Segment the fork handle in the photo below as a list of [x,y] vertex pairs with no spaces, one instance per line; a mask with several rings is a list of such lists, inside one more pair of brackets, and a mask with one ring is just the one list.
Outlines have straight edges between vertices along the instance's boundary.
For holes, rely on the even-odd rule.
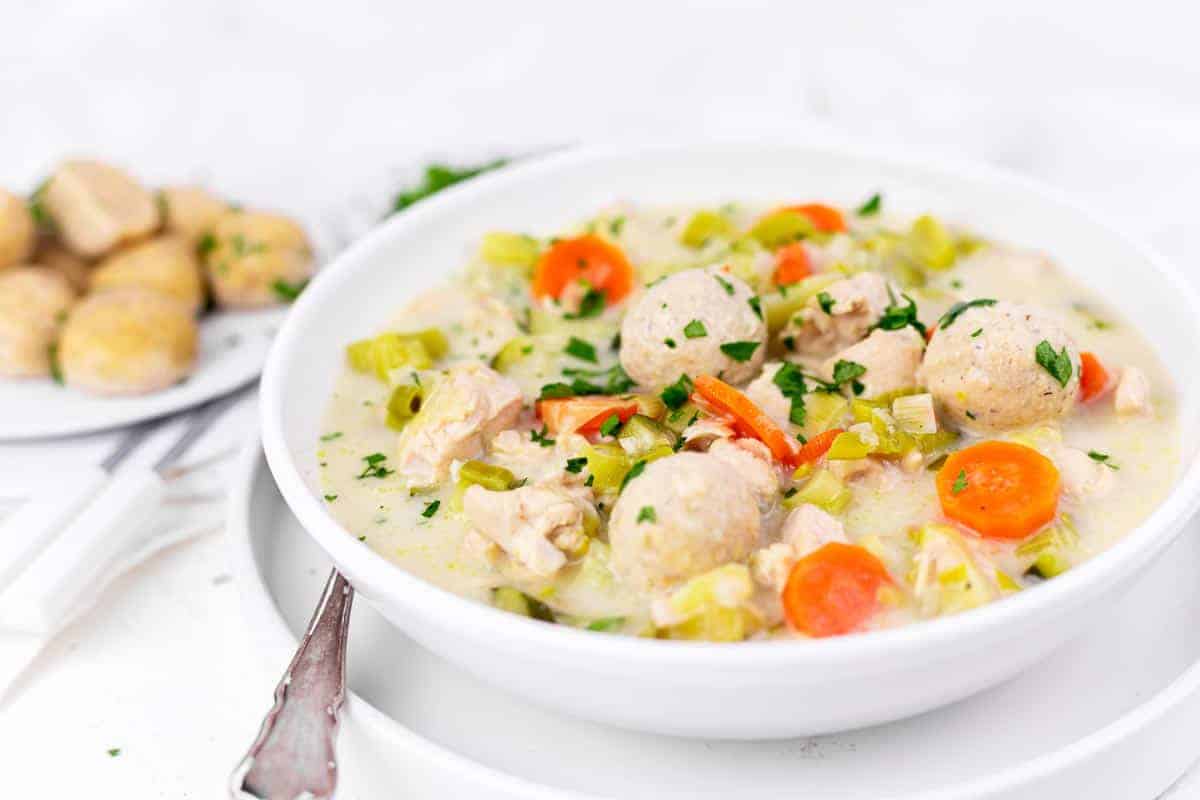
[[345,650],[354,589],[335,568],[330,575],[308,628],[286,672],[276,688],[274,705],[267,714],[256,739],[233,775],[231,794],[236,800],[291,800],[302,797],[324,800],[332,797],[337,781],[335,744],[339,712],[344,696]]

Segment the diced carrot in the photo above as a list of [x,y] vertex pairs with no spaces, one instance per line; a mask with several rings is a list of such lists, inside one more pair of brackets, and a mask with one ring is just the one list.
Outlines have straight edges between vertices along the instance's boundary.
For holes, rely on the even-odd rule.
[[947,517],[969,527],[985,538],[1011,540],[1024,538],[1052,520],[1056,514],[1060,491],[1059,471],[1050,460],[1033,448],[1011,442],[991,440],[982,442],[951,454],[936,476],[936,485],[942,510]]
[[1082,368],[1080,378],[1081,400],[1086,403],[1103,394],[1109,384],[1110,376],[1097,357],[1092,352],[1081,352],[1081,359]]
[[809,218],[818,231],[827,232],[845,232],[847,228],[843,215],[839,210],[827,205],[815,203],[809,203],[785,207],[789,210],[803,214]]
[[786,285],[798,282],[812,274],[812,266],[806,247],[799,241],[780,247],[776,254],[776,266],[773,278],[775,285]]
[[835,542],[825,545],[797,561],[791,571],[782,595],[782,600],[786,618],[793,628],[810,636],[823,637],[845,634],[858,628],[874,614],[879,605],[879,590],[893,582],[886,568],[870,551],[858,546]]
[[622,251],[614,245],[595,235],[585,235],[574,238],[560,240],[543,253],[536,266],[531,291],[536,298],[552,297],[558,298],[569,284],[585,280],[592,288],[604,293],[608,303],[617,303],[630,292],[634,283],[634,271]]
[[742,435],[758,439],[766,445],[776,459],[786,464],[795,464],[796,448],[791,438],[764,412],[739,390],[712,376],[703,375],[696,378],[694,382],[695,393],[704,402],[720,414],[732,418],[735,430]]
[[833,428],[820,433],[808,440],[799,450],[794,461],[798,465],[815,462],[821,458],[828,451],[839,434],[845,432],[840,428]]
[[577,432],[584,435],[597,432],[604,421],[614,414],[618,415],[622,424],[638,412],[638,403],[619,397],[596,395],[539,400],[535,407],[536,414],[546,426],[548,433],[555,435]]

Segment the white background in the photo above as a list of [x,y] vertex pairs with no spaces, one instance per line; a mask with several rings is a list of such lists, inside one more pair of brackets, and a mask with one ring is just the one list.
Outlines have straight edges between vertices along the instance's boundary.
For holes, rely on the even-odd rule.
[[[1015,168],[1071,190],[1190,268],[1200,246],[1193,224],[1200,173],[1200,14],[1179,3],[1024,2],[874,3],[433,2],[180,2],[0,0],[0,185],[26,192],[65,154],[90,154],[120,162],[152,182],[196,178],[249,206],[276,208],[306,218],[326,244],[361,230],[387,192],[431,156],[467,161],[579,142],[728,136],[776,138],[822,132],[890,147],[963,155]],[[227,771],[252,737],[277,675],[262,668],[241,623],[219,535],[173,549],[112,587],[101,606],[60,637],[0,710],[0,760],[10,795],[43,797],[202,798],[221,796]]]

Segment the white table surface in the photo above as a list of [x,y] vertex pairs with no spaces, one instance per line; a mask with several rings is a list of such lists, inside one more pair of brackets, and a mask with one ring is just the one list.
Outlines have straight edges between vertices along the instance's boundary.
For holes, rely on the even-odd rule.
[[[581,141],[830,134],[892,147],[963,155],[1006,165],[1070,189],[1191,269],[1200,248],[1193,220],[1200,175],[1200,51],[1193,38],[1200,13],[1177,3],[1104,4],[1039,2],[884,4],[566,2],[304,3],[255,0],[165,4],[136,0],[12,2],[0,14],[0,185],[25,192],[64,154],[95,154],[123,163],[150,181],[200,180],[249,206],[278,208],[306,219],[326,242],[359,232],[389,188],[429,156],[463,160]],[[222,796],[226,774],[252,737],[278,675],[261,667],[241,621],[220,535],[210,535],[169,550],[111,586],[98,607],[64,633],[43,655],[0,711],[0,743],[7,795],[52,797],[205,798]],[[95,455],[110,445],[105,437],[24,452],[31,464]],[[1171,797],[1200,797],[1200,777],[1192,776]]]

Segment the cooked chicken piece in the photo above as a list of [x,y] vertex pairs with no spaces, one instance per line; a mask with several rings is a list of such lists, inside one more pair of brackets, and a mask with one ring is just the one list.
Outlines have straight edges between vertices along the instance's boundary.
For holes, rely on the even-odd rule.
[[[992,305],[967,308],[950,326],[938,326],[927,348],[917,379],[930,390],[939,406],[959,428],[988,433],[1024,427],[1064,417],[1074,406],[1078,393],[1081,364],[1078,349],[1066,330],[1038,309],[1002,301]],[[1053,350],[1052,357],[1059,358],[1065,347],[1067,357],[1060,372],[1066,383],[1062,383],[1038,359],[1038,349]]]
[[636,590],[662,589],[731,561],[744,561],[759,543],[762,522],[751,486],[722,460],[705,453],[684,452],[649,462],[641,476],[627,484],[614,506],[608,523],[613,567]]
[[919,333],[910,326],[897,330],[876,329],[864,340],[838,353],[824,362],[821,369],[823,376],[828,380],[833,378],[835,366],[839,361],[854,362],[866,368],[866,372],[857,380],[863,387],[861,397],[869,399],[900,390],[914,388],[917,384],[917,371],[921,364],[924,342]]
[[814,298],[791,319],[780,334],[781,339],[790,338],[794,343],[795,352],[803,356],[826,357],[863,339],[878,321],[891,301],[888,282],[878,272],[864,272],[832,284],[824,291],[832,302],[827,311],[822,308],[820,296]]
[[122,395],[148,393],[169,387],[190,374],[196,363],[199,345],[197,324],[191,311],[173,298],[141,287],[124,287],[89,296],[72,310],[62,330],[58,352],[62,373],[67,384],[95,394]]
[[0,189],[0,270],[25,262],[30,258],[36,243],[36,225],[24,199]]
[[233,308],[249,308],[269,306],[285,301],[290,293],[298,291],[313,274],[313,252],[304,230],[291,219],[276,214],[243,212],[229,212],[219,218],[212,232],[211,244],[204,256],[205,271],[219,306]]
[[[620,360],[627,373],[645,387],[658,388],[673,383],[682,375],[712,375],[734,384],[742,383],[756,376],[765,356],[766,323],[750,302],[754,295],[751,289],[737,277],[712,269],[689,269],[672,275],[647,289],[633,304],[622,322]],[[720,348],[736,344],[734,357]]]
[[799,557],[796,553],[795,548],[784,542],[776,542],[753,553],[750,558],[751,573],[757,583],[777,593],[782,592],[792,569]]
[[67,246],[78,255],[89,257],[102,256],[122,244],[143,238],[158,228],[160,223],[159,209],[152,194],[130,176],[115,167],[95,161],[69,161],[61,165],[42,190],[42,202]]
[[584,530],[585,519],[592,511],[584,501],[561,487],[539,484],[506,491],[490,491],[478,485],[471,485],[463,495],[463,507],[470,524],[484,536],[494,542],[518,563],[539,576],[551,576],[567,563],[567,553],[579,552],[586,537]]
[[1093,459],[1084,451],[1064,446],[1059,452],[1056,459],[1062,478],[1063,487],[1066,492],[1080,498],[1103,496],[1111,491],[1115,484],[1114,470],[1100,461]]
[[1145,373],[1137,367],[1125,367],[1121,372],[1117,387],[1114,393],[1114,408],[1119,415],[1149,414],[1152,410],[1149,381]]
[[77,293],[84,293],[89,289],[93,263],[75,254],[63,246],[54,238],[44,237],[36,248],[33,261],[36,265],[45,267],[63,276]]
[[564,473],[567,460],[579,456],[588,443],[585,437],[575,434],[556,435],[554,444],[546,446],[540,441],[535,441],[530,430],[509,429],[501,431],[492,439],[487,448],[492,461],[518,475],[526,477],[535,482],[560,476],[572,484],[582,484],[586,479],[583,470],[577,473]]
[[777,593],[782,591],[796,561],[826,544],[833,542],[848,543],[842,523],[815,505],[803,504],[790,512],[784,521],[781,531],[781,541],[755,552],[751,558],[752,571],[757,582]]
[[212,232],[221,216],[230,210],[230,205],[203,188],[195,186],[177,186],[162,188],[160,196],[165,216],[164,226],[167,231],[184,237],[194,243],[200,240],[203,236]]
[[98,264],[91,276],[91,288],[94,293],[122,287],[137,286],[155,291],[174,298],[196,314],[203,308],[205,298],[204,289],[194,245],[187,239],[178,235],[166,235],[116,251]]
[[462,540],[461,551],[464,557],[470,562],[485,564],[489,566],[495,566],[502,552],[497,544],[484,536],[476,530],[472,529],[466,531]]
[[789,430],[790,422],[791,402],[773,382],[776,374],[783,365],[778,362],[764,365],[762,373],[744,389],[744,394],[785,430]]
[[734,432],[730,426],[721,420],[709,417],[698,419],[686,427],[680,436],[687,450],[707,450],[715,440],[733,438]]
[[732,468],[748,483],[760,506],[766,506],[776,498],[779,490],[779,476],[773,464],[771,452],[762,442],[755,439],[742,438],[737,440],[719,439],[713,441],[708,451],[710,455],[726,463]]
[[399,434],[397,470],[414,487],[430,486],[447,478],[451,461],[475,458],[483,453],[484,444],[500,431],[512,427],[521,410],[522,396],[518,386],[484,365],[472,362],[465,362],[454,366],[438,381],[419,412]]
[[62,321],[74,298],[74,293],[65,278],[45,268],[22,266],[0,272],[0,377],[41,377],[51,373],[51,349]]

